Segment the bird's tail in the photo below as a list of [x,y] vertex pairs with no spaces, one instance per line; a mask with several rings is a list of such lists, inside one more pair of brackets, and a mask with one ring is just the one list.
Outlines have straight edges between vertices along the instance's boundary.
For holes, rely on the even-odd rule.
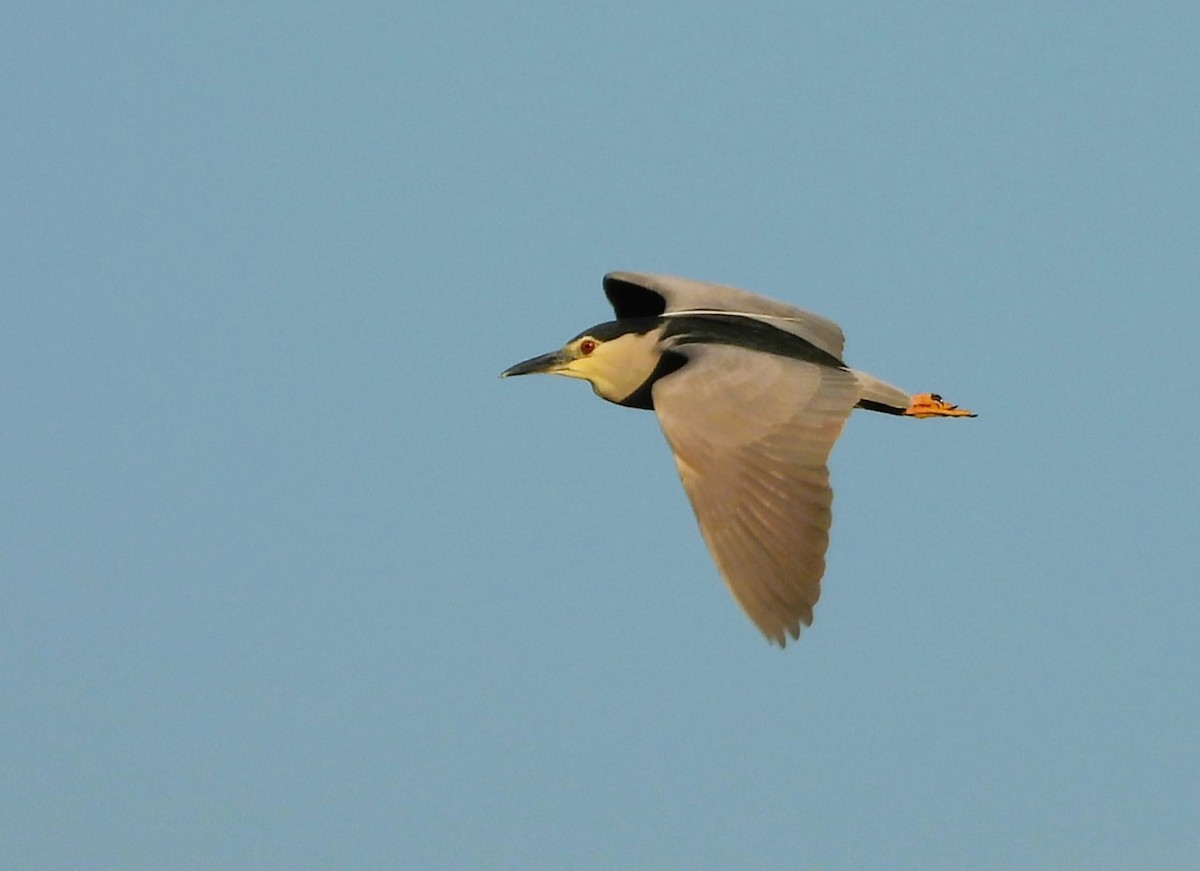
[[912,402],[909,393],[861,371],[851,370],[859,382],[859,406],[872,410],[895,414],[903,414]]
[[859,397],[858,406],[870,410],[893,414],[919,418],[934,417],[976,417],[974,413],[944,401],[940,395],[930,393],[911,395],[900,389],[863,372],[852,370],[859,383]]

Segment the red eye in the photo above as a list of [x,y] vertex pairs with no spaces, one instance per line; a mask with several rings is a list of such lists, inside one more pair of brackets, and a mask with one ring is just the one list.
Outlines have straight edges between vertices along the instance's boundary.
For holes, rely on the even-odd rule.
[[585,339],[580,344],[579,349],[581,354],[585,356],[590,354],[595,350],[597,343],[591,339]]

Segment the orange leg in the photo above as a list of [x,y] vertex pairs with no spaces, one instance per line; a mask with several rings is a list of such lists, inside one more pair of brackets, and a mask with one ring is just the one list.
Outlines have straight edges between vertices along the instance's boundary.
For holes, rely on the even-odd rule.
[[976,417],[974,413],[942,400],[941,396],[937,394],[919,394],[913,396],[909,408],[904,411],[904,415],[920,418],[935,417]]

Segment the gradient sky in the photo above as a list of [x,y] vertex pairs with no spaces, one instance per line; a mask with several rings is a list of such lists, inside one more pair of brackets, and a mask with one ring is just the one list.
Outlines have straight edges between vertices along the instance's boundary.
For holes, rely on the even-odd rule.
[[[1193,3],[377,3],[16,3],[1,14],[0,439],[0,866],[7,868],[648,868],[1184,869],[1200,855],[1200,614],[1197,346],[1200,318],[1200,9]],[[599,278],[611,269],[665,272],[744,286],[832,317],[846,330],[848,362],[914,391],[935,390],[981,414],[975,421],[913,421],[856,413],[833,455],[836,522],[815,626],[785,652],[769,647],[731,600],[708,558],[653,415],[611,406],[566,379],[497,380],[499,371],[609,317]]]

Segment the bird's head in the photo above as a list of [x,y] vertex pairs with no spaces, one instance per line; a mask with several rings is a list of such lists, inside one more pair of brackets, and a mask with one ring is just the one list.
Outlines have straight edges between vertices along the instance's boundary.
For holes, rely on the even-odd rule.
[[560,375],[587,380],[597,395],[612,402],[622,404],[650,379],[663,355],[658,343],[659,334],[657,318],[622,320],[598,325],[581,333],[557,351],[535,357],[517,364],[504,371],[500,377],[540,373]]

